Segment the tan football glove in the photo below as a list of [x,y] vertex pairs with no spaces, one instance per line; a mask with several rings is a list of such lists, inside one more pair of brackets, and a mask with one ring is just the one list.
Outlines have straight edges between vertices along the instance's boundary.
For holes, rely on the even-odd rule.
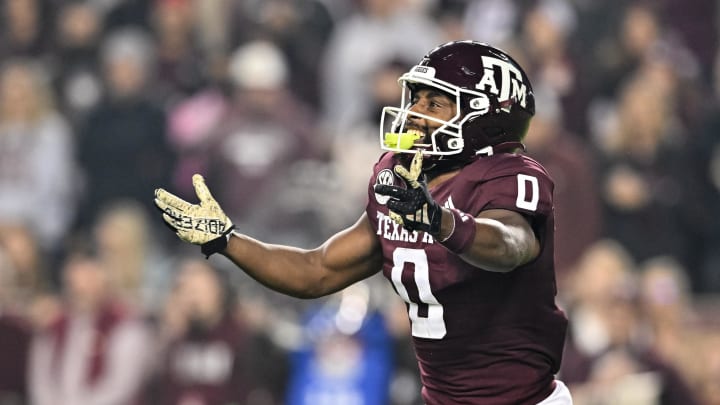
[[422,169],[422,151],[418,151],[411,162],[409,170],[401,165],[396,165],[393,170],[406,182],[407,188],[379,184],[375,186],[375,192],[391,197],[387,203],[390,218],[399,224],[410,230],[419,230],[435,235],[440,232],[441,214],[441,208],[430,195],[424,179],[421,175]]
[[200,204],[192,204],[172,194],[161,188],[156,189],[154,203],[163,212],[162,216],[167,225],[175,232],[178,237],[184,241],[201,246],[201,250],[207,257],[225,249],[229,236],[234,228],[232,221],[228,218],[210,192],[201,175],[195,174],[192,179],[195,191],[200,201]]

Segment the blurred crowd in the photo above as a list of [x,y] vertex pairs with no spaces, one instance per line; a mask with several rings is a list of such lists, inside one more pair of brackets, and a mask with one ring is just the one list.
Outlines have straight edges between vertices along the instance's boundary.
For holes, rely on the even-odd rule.
[[191,175],[200,172],[240,231],[267,241],[314,248],[330,234],[355,221],[363,211],[372,164],[379,156],[378,120],[381,107],[399,104],[398,76],[436,45],[450,40],[472,38],[506,49],[524,66],[534,86],[538,109],[526,140],[528,154],[545,165],[555,180],[558,298],[571,321],[561,378],[570,386],[576,404],[720,404],[720,214],[720,77],[720,10],[714,0],[132,0],[2,0],[0,8],[0,405],[39,405],[420,404],[419,387],[405,308],[384,280],[375,277],[323,300],[302,301],[272,293],[217,256],[205,261],[197,247],[183,245],[163,227],[152,206],[153,190],[160,186],[194,202]]

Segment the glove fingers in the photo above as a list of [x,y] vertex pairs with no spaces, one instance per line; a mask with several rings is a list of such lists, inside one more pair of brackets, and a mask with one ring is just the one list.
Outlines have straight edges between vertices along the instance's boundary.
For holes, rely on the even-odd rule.
[[154,202],[155,206],[160,212],[165,213],[173,213],[178,210],[177,209],[167,204],[165,201],[155,197]]
[[413,180],[419,179],[422,169],[423,155],[421,150],[418,150],[413,159],[410,166],[410,170],[409,174],[410,174]]
[[389,213],[389,217],[395,222],[400,225],[404,225],[404,221],[402,217],[402,216],[395,212],[391,211]]
[[396,165],[394,168],[395,173],[397,174],[404,179],[408,181],[412,180],[410,172],[403,166],[401,165]]
[[396,165],[394,168],[395,172],[409,184],[413,188],[417,188],[419,185],[417,178],[418,176],[409,171],[404,167],[400,165]]
[[158,207],[164,211],[167,211],[167,208],[174,208],[183,211],[187,211],[192,205],[192,204],[172,194],[161,188],[155,190],[155,202]]
[[163,220],[163,225],[167,227],[168,229],[177,235],[178,231],[178,229],[176,226],[176,222],[177,220],[169,215],[164,213],[162,216]]
[[407,204],[405,204],[395,199],[390,199],[386,204],[390,211],[393,211],[397,213],[406,214],[412,212],[412,209],[408,209]]
[[202,204],[216,204],[216,202],[205,183],[204,178],[199,174],[194,174],[192,178],[193,185],[196,193]]
[[412,214],[416,212],[417,208],[413,205],[396,199],[391,199],[387,201],[386,206],[392,211],[406,215]]
[[163,220],[163,224],[174,233],[178,233],[180,227],[179,224],[179,220],[176,218],[166,213],[165,212],[162,216]]
[[154,207],[159,211],[162,213],[166,212],[167,204],[166,204],[162,201],[156,198],[154,200]]
[[379,184],[374,187],[374,191],[379,194],[390,197],[400,199],[407,199],[407,190],[394,186]]

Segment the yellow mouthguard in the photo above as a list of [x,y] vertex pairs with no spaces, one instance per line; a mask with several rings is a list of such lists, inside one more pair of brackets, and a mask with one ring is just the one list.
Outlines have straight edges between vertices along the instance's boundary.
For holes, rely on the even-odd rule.
[[386,147],[407,150],[411,149],[415,142],[416,141],[422,138],[422,135],[418,133],[385,133],[383,142]]

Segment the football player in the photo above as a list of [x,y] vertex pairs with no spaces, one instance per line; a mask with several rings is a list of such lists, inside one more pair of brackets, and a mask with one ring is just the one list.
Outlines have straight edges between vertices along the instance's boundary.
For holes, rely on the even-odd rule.
[[211,195],[200,175],[192,177],[200,204],[189,203],[159,188],[154,199],[165,220],[182,240],[199,245],[206,256],[220,252],[256,280],[274,290],[297,297],[312,298],[330,294],[381,271],[407,305],[416,356],[421,374],[423,400],[428,404],[572,404],[570,392],[555,376],[561,362],[567,319],[555,303],[556,288],[553,259],[553,182],[541,164],[522,154],[522,141],[535,110],[533,90],[525,72],[506,52],[476,41],[455,41],[437,47],[398,80],[404,92],[400,107],[385,107],[380,125],[380,143],[386,151],[375,165],[369,184],[367,209],[355,224],[331,237],[321,246],[309,250],[264,243],[238,232]]

